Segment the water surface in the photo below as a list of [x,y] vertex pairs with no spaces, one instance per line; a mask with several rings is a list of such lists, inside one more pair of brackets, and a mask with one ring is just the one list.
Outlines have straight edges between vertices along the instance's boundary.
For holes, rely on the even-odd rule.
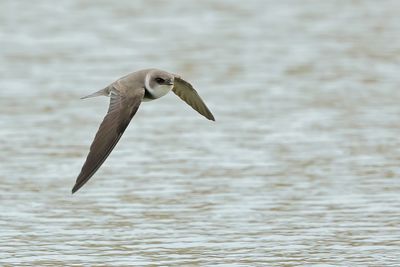
[[[0,262],[2,266],[60,266],[65,265],[128,266],[400,266],[399,150],[400,84],[399,1],[327,1],[309,0],[287,1],[82,1],[10,1],[0,3]],[[82,100],[78,98],[101,88],[123,75],[146,67],[155,67],[178,73],[193,83],[216,117],[215,123],[206,120],[172,94],[154,102],[143,104],[115,150],[95,176],[76,195],[69,194],[88,151],[89,146],[108,106],[107,98]]]

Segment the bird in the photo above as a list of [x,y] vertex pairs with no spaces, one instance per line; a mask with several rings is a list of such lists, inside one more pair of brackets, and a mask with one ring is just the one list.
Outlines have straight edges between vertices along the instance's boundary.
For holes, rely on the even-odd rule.
[[108,110],[93,140],[88,154],[74,185],[72,189],[72,194],[79,190],[96,172],[101,166],[110,154],[120,139],[134,115],[135,115],[141,103],[155,100],[162,97],[172,90],[178,96],[200,114],[210,120],[215,121],[214,116],[190,83],[181,78],[181,76],[158,69],[143,69],[129,74],[120,78],[101,90],[80,98],[83,99],[101,96],[108,96],[110,99]]

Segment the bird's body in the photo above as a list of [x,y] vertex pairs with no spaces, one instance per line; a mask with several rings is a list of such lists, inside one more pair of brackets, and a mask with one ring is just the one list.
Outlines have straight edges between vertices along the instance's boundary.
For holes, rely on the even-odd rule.
[[113,149],[121,137],[126,128],[138,109],[142,101],[152,101],[165,95],[171,90],[198,112],[210,120],[215,120],[212,114],[191,85],[176,75],[163,71],[155,69],[145,69],[127,75],[122,77],[105,88],[83,98],[87,98],[104,95],[110,97],[110,103],[108,111],[92,143],[89,153],[80,173],[72,190],[73,193],[83,186],[94,174],[106,159]]

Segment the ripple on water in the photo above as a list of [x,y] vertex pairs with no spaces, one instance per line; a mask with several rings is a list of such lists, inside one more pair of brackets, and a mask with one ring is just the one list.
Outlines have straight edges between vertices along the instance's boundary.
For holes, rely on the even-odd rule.
[[[343,3],[324,1],[299,1],[289,7],[286,2],[253,0],[244,2],[212,1],[187,2],[131,1],[108,2],[62,1],[55,6],[51,1],[41,0],[29,5],[13,1],[5,2],[0,12],[0,37],[3,41],[0,58],[0,122],[0,263],[5,266],[96,265],[119,266],[132,265],[205,266],[398,266],[400,255],[398,222],[400,215],[398,174],[400,97],[398,72],[399,46],[393,39],[399,32],[398,1],[356,1]],[[153,103],[143,105],[114,152],[92,180],[73,197],[70,190],[107,106],[107,99],[99,98],[83,101],[79,98],[134,70],[153,66],[179,73],[192,82],[215,114],[215,124],[203,119],[172,94]]]

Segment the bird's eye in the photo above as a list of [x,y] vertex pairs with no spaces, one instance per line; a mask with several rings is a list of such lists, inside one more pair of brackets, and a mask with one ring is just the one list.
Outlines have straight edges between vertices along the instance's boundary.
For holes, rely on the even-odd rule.
[[165,81],[165,80],[159,77],[155,79],[156,82],[160,84],[164,83]]

